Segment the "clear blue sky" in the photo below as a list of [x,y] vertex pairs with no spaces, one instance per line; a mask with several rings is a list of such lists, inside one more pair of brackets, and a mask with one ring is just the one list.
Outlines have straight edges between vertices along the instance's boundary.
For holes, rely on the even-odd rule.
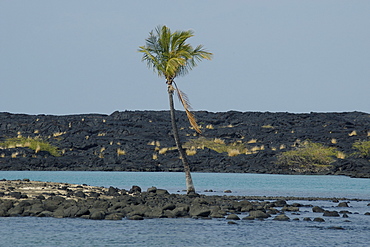
[[193,45],[202,44],[215,55],[213,61],[204,61],[186,76],[177,79],[178,86],[188,94],[194,110],[204,110],[216,112],[232,110],[244,111],[297,112],[325,112],[362,111],[370,113],[370,0],[290,0],[230,1],[206,0],[168,1],[74,0],[53,1],[49,0],[1,0],[0,5],[0,112],[40,114],[111,113],[116,110],[165,110],[169,109],[165,81],[160,78],[141,61],[141,54],[136,51],[140,45],[144,45],[150,31],[158,25],[167,25],[173,30],[195,30],[195,36],[188,41]]

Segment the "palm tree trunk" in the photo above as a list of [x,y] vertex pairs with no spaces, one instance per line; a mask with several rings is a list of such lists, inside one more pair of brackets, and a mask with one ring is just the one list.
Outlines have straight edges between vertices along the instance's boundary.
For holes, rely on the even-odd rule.
[[173,98],[173,94],[174,90],[172,86],[173,85],[168,85],[168,89],[170,108],[171,118],[173,133],[175,141],[177,147],[179,152],[180,158],[182,161],[184,168],[185,176],[186,180],[187,194],[194,192],[195,192],[195,190],[190,171],[190,168],[186,153],[182,147],[182,145],[179,137],[178,130],[176,122],[174,105]]

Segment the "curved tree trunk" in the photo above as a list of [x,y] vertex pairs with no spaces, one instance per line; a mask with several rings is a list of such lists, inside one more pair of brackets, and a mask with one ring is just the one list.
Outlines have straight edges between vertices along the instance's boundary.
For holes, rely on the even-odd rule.
[[168,85],[168,89],[170,108],[171,118],[173,133],[175,141],[177,147],[179,152],[180,158],[182,161],[184,168],[185,175],[186,179],[187,194],[192,193],[190,192],[195,192],[195,190],[192,179],[190,171],[190,168],[186,153],[182,147],[182,145],[179,137],[178,130],[176,122],[174,105],[173,98],[174,89],[173,89],[172,85]]

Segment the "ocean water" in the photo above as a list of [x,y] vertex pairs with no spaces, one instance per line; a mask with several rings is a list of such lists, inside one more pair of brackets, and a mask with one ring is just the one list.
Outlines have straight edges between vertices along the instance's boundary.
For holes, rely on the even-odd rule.
[[[215,193],[204,193],[208,195],[222,195],[225,190],[231,190],[233,195],[258,196],[287,196],[310,197],[339,197],[351,198],[370,199],[370,179],[351,178],[344,176],[299,175],[252,174],[228,173],[192,173],[193,181],[196,189],[198,193],[202,193],[206,190],[212,189]],[[4,178],[9,180],[27,178],[33,180],[40,181],[61,182],[79,184],[86,184],[95,186],[116,187],[122,189],[129,189],[134,185],[140,186],[144,190],[155,185],[158,188],[166,189],[171,193],[181,193],[185,188],[185,177],[184,173],[178,172],[115,172],[66,171],[0,171],[0,179]]]
[[[350,208],[337,208],[338,203],[330,201],[296,201],[302,204],[310,204],[323,207],[328,210],[347,210],[351,212],[348,218],[338,217],[324,217],[320,214],[312,212],[312,207],[301,207],[298,215],[287,213],[291,220],[287,222],[274,221],[271,217],[263,221],[256,220],[252,221],[239,220],[234,224],[228,224],[228,220],[224,219],[201,220],[191,219],[146,219],[142,221],[132,221],[124,219],[120,221],[98,221],[78,219],[61,219],[28,217],[0,218],[0,246],[369,246],[370,238],[370,217],[363,214],[370,211],[370,179],[357,179],[339,176],[309,176],[246,174],[227,174],[193,173],[193,179],[198,192],[204,194],[260,196],[280,196],[358,198],[366,201],[349,201]],[[0,171],[0,178],[11,179],[19,179],[28,178],[32,180],[74,183],[101,186],[111,186],[128,189],[133,185],[138,185],[145,189],[152,186],[166,189],[173,193],[183,193],[184,186],[184,175],[180,173],[93,172],[58,172]],[[304,221],[303,217],[323,217],[325,222]],[[225,189],[233,190],[231,194],[224,194]],[[217,191],[212,193],[202,192],[207,189]]]

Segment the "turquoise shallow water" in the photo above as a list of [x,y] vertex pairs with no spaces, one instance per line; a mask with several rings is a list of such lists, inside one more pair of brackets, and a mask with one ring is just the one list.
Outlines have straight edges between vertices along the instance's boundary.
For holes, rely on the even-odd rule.
[[[338,203],[329,201],[298,201],[303,204],[310,204],[323,207],[328,210],[350,210],[349,218],[337,217],[324,217],[326,222],[321,223],[303,221],[303,217],[322,217],[322,214],[312,213],[311,207],[301,207],[299,215],[287,214],[292,219],[297,217],[300,221],[276,222],[272,218],[262,221],[238,221],[236,225],[229,225],[226,219],[199,220],[191,219],[147,219],[143,221],[130,221],[125,219],[120,221],[97,221],[78,219],[37,218],[33,217],[15,218],[0,218],[0,246],[368,246],[370,239],[370,216],[365,216],[364,212],[369,212],[370,194],[370,179],[355,179],[338,176],[303,176],[248,174],[225,174],[193,173],[193,179],[197,190],[202,193],[206,189],[214,189],[216,194],[226,195],[222,192],[227,189],[234,191],[231,195],[290,196],[309,197],[313,196],[324,197],[364,198],[368,201],[350,201],[350,208],[337,208]],[[176,193],[184,189],[184,173],[141,173],[119,172],[58,172],[0,171],[0,178],[11,179],[19,179],[28,178],[32,180],[63,182],[101,186],[111,186],[128,189],[133,185],[138,185],[145,189],[152,186],[156,186]],[[332,228],[340,227],[345,230],[336,230]]]
[[[226,173],[192,173],[193,179],[197,192],[203,193],[204,190],[212,190],[217,191],[212,194],[223,194],[223,190],[232,190],[234,195],[267,196],[289,196],[312,197],[338,197],[368,199],[370,198],[370,179],[358,179],[341,176],[292,175],[252,174]],[[11,179],[19,179],[28,178],[32,180],[84,184],[107,187],[112,186],[124,189],[129,189],[133,185],[137,185],[145,189],[154,186],[165,189],[173,193],[186,189],[185,186],[185,178],[183,173],[149,172],[105,172],[67,171],[0,171],[0,178]]]

